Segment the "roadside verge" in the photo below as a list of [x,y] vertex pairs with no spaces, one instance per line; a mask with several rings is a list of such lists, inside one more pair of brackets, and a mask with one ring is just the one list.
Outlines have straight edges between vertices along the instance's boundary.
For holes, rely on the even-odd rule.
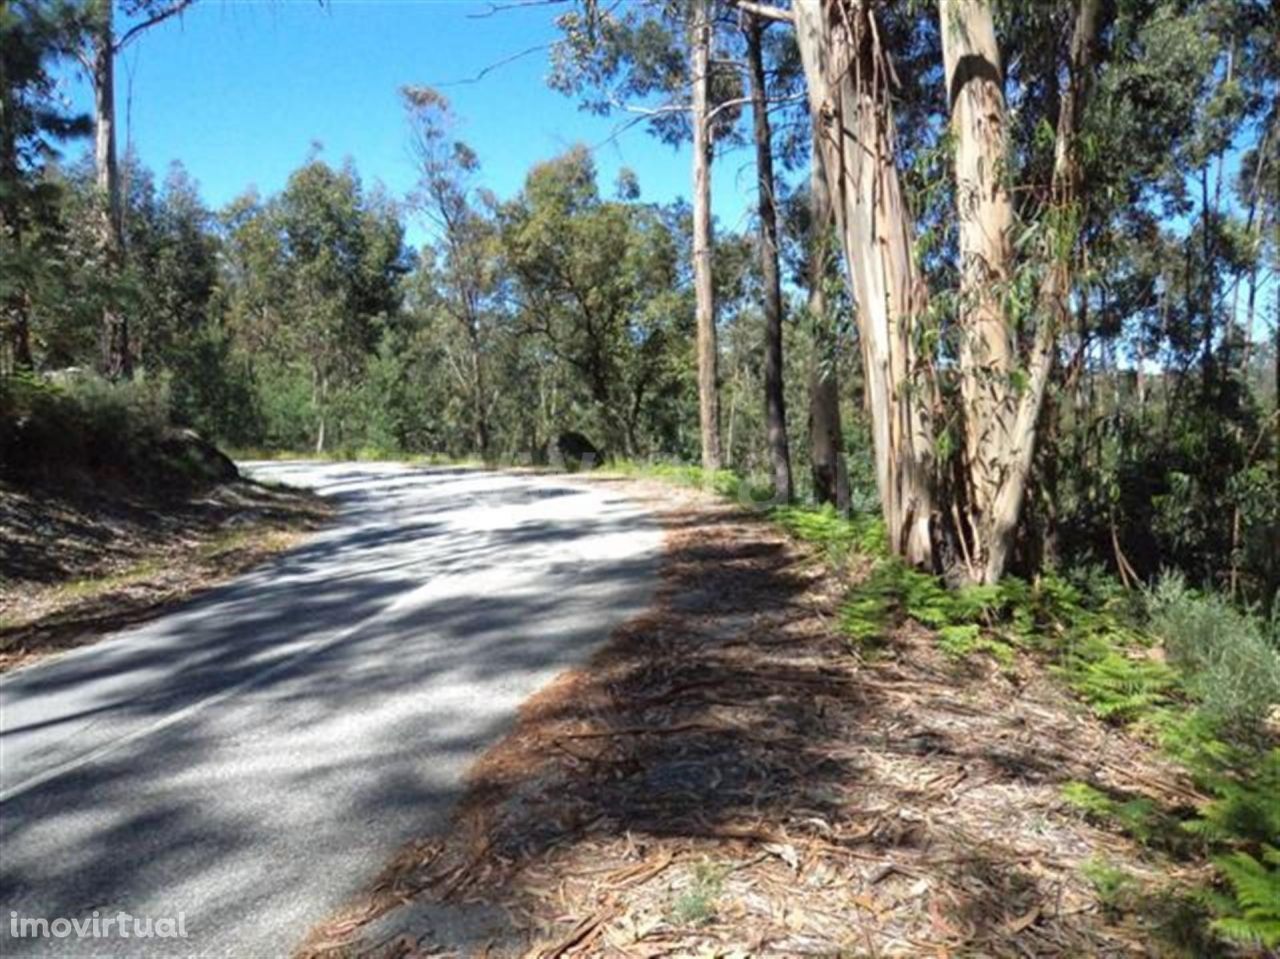
[[949,657],[930,632],[910,621],[895,626],[873,649],[851,642],[841,623],[848,584],[866,568],[831,569],[818,552],[789,538],[778,526],[699,491],[643,480],[597,479],[649,504],[664,525],[667,549],[655,608],[617,630],[598,655],[525,704],[517,728],[478,762],[450,826],[407,845],[359,901],[308,936],[303,956],[520,955],[665,955],[946,954],[1021,955],[1148,954],[1151,932],[1120,909],[1102,871],[1164,880],[1187,867],[1095,824],[1062,797],[1065,784],[1079,781],[1163,803],[1186,801],[1188,786],[1154,750],[1092,717],[1030,658]]

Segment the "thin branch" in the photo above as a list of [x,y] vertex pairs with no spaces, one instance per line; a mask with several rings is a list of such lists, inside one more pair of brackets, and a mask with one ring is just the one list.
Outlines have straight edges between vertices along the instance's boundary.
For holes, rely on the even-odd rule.
[[638,115],[643,118],[648,118],[676,113],[688,112],[691,108],[688,104],[670,103],[651,108],[623,102],[611,97],[606,101],[611,108],[624,112]]
[[[751,97],[741,97],[725,101],[719,104],[707,114],[707,122],[711,121],[721,111],[730,108],[747,104],[751,102]],[[770,109],[775,106],[804,99],[807,94],[800,92],[785,97],[769,99]]]
[[118,54],[134,39],[144,31],[172,17],[180,14],[194,4],[195,0],[174,0],[171,4],[140,23],[136,24],[125,32],[115,44],[113,52]]
[[794,15],[792,11],[766,4],[754,2],[750,0],[729,0],[730,3],[739,9],[764,19],[788,23],[794,23]]
[[513,1],[500,3],[492,2],[488,3],[488,9],[480,12],[467,14],[468,18],[479,19],[491,17],[501,12],[512,9],[520,9],[529,7],[550,6],[562,4],[569,0],[511,0]]
[[486,66],[472,77],[438,83],[434,86],[441,87],[448,87],[475,83],[479,82],[492,72],[535,53],[543,51],[549,48],[550,44],[542,43],[525,49],[505,57]]
[[593,152],[616,141],[621,135],[631,128],[647,121],[650,117],[643,115],[639,115],[630,118],[615,127],[607,137],[590,147],[589,150]]

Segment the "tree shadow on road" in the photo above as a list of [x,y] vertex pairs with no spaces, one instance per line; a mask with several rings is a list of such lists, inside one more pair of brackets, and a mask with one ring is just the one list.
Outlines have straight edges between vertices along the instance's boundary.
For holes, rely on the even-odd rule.
[[[384,857],[435,815],[441,823],[458,796],[460,771],[506,731],[519,701],[581,658],[601,637],[601,621],[641,613],[650,599],[657,554],[638,549],[613,555],[598,544],[652,530],[650,522],[621,496],[572,503],[583,491],[551,480],[533,489],[506,479],[460,471],[432,481],[433,497],[407,496],[422,480],[393,475],[338,493],[344,521],[249,576],[191,602],[164,619],[126,635],[8,675],[0,686],[0,793],[19,791],[0,800],[0,903],[25,915],[79,917],[107,908],[164,916],[183,908],[200,919],[186,948],[199,952],[252,947],[283,954],[307,926],[361,887]],[[460,499],[486,517],[478,531],[453,520]],[[40,943],[3,939],[5,955],[38,951]],[[286,934],[269,924],[293,916]]]

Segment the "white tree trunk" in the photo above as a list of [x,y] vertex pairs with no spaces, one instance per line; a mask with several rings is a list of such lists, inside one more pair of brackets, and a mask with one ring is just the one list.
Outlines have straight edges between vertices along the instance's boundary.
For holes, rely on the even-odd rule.
[[1092,46],[1096,29],[1099,0],[1080,0],[1072,35],[1066,85],[1061,98],[1057,125],[1050,216],[1047,222],[1046,271],[1039,293],[1039,316],[1027,368],[1026,386],[1011,403],[1013,412],[1004,443],[998,484],[983,530],[987,541],[980,579],[991,584],[1002,576],[1008,561],[1021,512],[1037,438],[1037,429],[1057,345],[1058,332],[1069,322],[1070,262],[1079,215],[1078,204],[1081,170],[1075,143],[1090,78]]
[[809,261],[807,306],[814,333],[814,340],[809,372],[809,404],[810,458],[815,498],[820,502],[834,504],[842,514],[850,508],[850,494],[840,413],[838,376],[835,367],[835,337],[826,299],[825,290],[831,259],[832,208],[821,157],[821,148],[815,135],[811,167]]
[[[116,143],[114,88],[115,41],[112,0],[101,0],[98,20],[94,26],[92,38],[92,83],[94,91],[95,149],[95,175],[102,211],[100,229],[100,242],[108,270],[114,273],[120,269],[124,254],[123,211]],[[103,372],[110,377],[131,377],[132,367],[127,317],[110,303],[104,308],[101,331]]]
[[695,282],[699,406],[702,462],[704,469],[715,470],[721,467],[721,461],[715,309],[712,270],[712,240],[710,171],[712,154],[711,132],[709,122],[711,30],[709,0],[694,0],[691,27],[691,60],[693,155],[693,262]]
[[867,404],[871,417],[878,487],[891,550],[914,564],[931,566],[934,470],[929,415],[931,392],[927,377],[920,375],[912,337],[915,320],[926,305],[926,295],[912,256],[913,225],[900,190],[885,62],[876,39],[874,15],[863,0],[846,0],[838,4],[816,0],[796,0],[793,8],[798,40],[829,188],[858,311]]
[[1006,183],[1006,119],[1002,72],[989,0],[939,0],[940,26],[953,141],[960,253],[959,366],[965,440],[964,503],[967,520],[956,534],[968,539],[969,579],[983,580],[991,551],[995,502],[1016,453],[1012,432],[1019,399],[1012,380],[1016,355],[1004,308],[1004,289],[1012,269],[1011,229],[1014,215]]

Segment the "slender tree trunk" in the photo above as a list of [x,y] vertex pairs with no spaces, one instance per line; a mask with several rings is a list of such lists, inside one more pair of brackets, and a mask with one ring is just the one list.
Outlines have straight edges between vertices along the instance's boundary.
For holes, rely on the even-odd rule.
[[315,405],[317,410],[318,422],[315,449],[317,455],[324,454],[326,439],[327,387],[327,379],[323,373],[317,373],[315,380]]
[[[1069,295],[1071,287],[1070,257],[1075,237],[1055,236],[1048,268],[1039,293],[1040,315],[1029,360],[1027,382],[1021,394],[1010,429],[1007,468],[993,502],[987,527],[990,540],[981,579],[993,583],[1003,575],[1013,544],[1013,536],[1020,518],[1036,442],[1036,433],[1056,347],[1058,330],[1065,328],[1069,318]],[[1051,204],[1056,214],[1053,224],[1062,232],[1079,219],[1077,207],[1082,173],[1075,143],[1086,96],[1090,85],[1092,48],[1097,27],[1099,0],[1080,0],[1071,40],[1067,86],[1061,99],[1056,134]]]
[[[944,65],[951,115],[958,213],[960,265],[959,364],[965,438],[964,504],[971,516],[957,535],[974,537],[966,553],[980,569],[989,555],[993,506],[1013,450],[1009,432],[1018,400],[1011,379],[1015,361],[1014,345],[1004,313],[1003,290],[1012,269],[1011,228],[1014,214],[1006,184],[1006,131],[1002,72],[989,0],[940,0],[939,9]],[[978,569],[971,569],[969,578],[982,579]]]
[[[101,206],[100,243],[109,274],[117,275],[123,265],[124,248],[122,202],[116,145],[114,84],[115,42],[112,0],[99,0],[97,21],[92,42],[95,133],[95,162],[96,182]],[[104,307],[101,336],[103,373],[111,378],[129,378],[133,374],[127,316],[110,302]]]
[[694,0],[692,24],[691,61],[693,145],[693,262],[695,282],[699,402],[702,466],[709,470],[720,469],[721,462],[715,310],[712,270],[712,236],[710,171],[713,147],[709,122],[711,25],[708,0]]
[[809,422],[811,473],[817,502],[834,504],[842,514],[851,506],[840,413],[835,338],[825,293],[831,255],[832,214],[830,196],[822,166],[821,148],[815,136],[810,177],[810,223],[807,308],[813,331],[813,347],[809,372]]
[[472,383],[474,395],[473,414],[473,441],[483,461],[488,461],[491,454],[491,438],[487,412],[487,401],[486,380],[480,352],[479,334],[474,320],[468,324],[468,333],[471,347]]
[[843,0],[837,4],[824,4],[823,0],[796,0],[793,9],[814,122],[818,126],[823,163],[857,305],[868,408],[871,416],[878,488],[891,551],[916,565],[932,566],[934,469],[930,423],[931,392],[918,367],[913,330],[915,319],[926,307],[926,294],[912,255],[913,227],[902,195],[896,165],[895,135],[888,91],[888,65],[878,44],[875,17],[865,0]]
[[763,308],[765,324],[764,402],[768,450],[772,469],[775,498],[784,503],[793,500],[793,485],[786,422],[783,363],[782,299],[779,264],[778,224],[773,167],[772,144],[762,46],[763,24],[759,18],[749,15],[744,27],[754,126],[757,174],[759,229],[759,249],[763,287]]

